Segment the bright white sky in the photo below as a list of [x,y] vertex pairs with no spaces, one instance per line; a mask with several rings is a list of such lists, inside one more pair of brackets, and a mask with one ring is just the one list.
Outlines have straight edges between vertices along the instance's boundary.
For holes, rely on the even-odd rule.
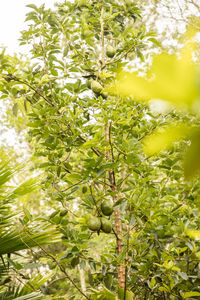
[[19,50],[18,45],[18,40],[20,36],[20,31],[24,29],[26,27],[25,26],[24,22],[26,13],[30,11],[30,9],[25,6],[29,4],[34,4],[38,6],[42,5],[44,2],[46,8],[53,8],[55,2],[59,2],[61,1],[51,0],[0,0],[0,46],[7,46],[7,52],[11,54],[11,52],[16,52]]

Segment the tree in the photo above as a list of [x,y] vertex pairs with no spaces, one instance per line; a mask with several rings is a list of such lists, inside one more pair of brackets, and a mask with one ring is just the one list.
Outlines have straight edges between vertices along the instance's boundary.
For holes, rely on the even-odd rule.
[[[23,61],[16,56],[11,57],[2,52],[1,57],[1,74],[2,78],[0,88],[3,97],[14,99],[13,111],[23,103],[27,111],[30,142],[40,160],[38,167],[45,169],[46,177],[42,184],[56,204],[58,210],[48,219],[51,224],[56,224],[63,236],[63,252],[54,254],[55,271],[59,281],[60,271],[68,274],[60,292],[58,288],[50,293],[56,297],[66,294],[69,299],[80,299],[80,295],[87,299],[132,299],[135,294],[136,299],[180,299],[192,296],[198,296],[198,267],[196,263],[199,259],[196,250],[200,243],[192,240],[188,232],[199,227],[197,197],[199,190],[199,180],[191,184],[185,184],[182,179],[182,167],[180,163],[180,157],[186,145],[184,141],[158,157],[147,157],[143,151],[141,141],[155,129],[176,119],[182,119],[182,115],[172,113],[165,115],[152,113],[146,105],[139,104],[128,97],[112,96],[105,91],[105,87],[115,81],[117,71],[121,69],[131,67],[131,59],[137,55],[143,60],[142,50],[156,40],[152,34],[147,32],[140,18],[140,9],[131,1],[84,1],[66,2],[57,5],[57,11],[46,10],[43,6],[28,5],[32,10],[27,15],[26,20],[32,22],[27,30],[22,32],[21,44],[28,44],[32,46],[30,59]],[[85,270],[85,285],[79,283],[74,269]],[[105,201],[111,212],[104,210]],[[67,213],[67,219],[62,217],[62,213]],[[48,253],[43,251],[46,258]]]

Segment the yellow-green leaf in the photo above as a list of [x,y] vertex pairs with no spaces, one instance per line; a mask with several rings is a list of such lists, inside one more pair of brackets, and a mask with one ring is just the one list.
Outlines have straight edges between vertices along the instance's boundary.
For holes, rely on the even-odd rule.
[[147,155],[151,155],[159,153],[161,150],[165,150],[169,148],[171,144],[177,141],[186,136],[189,132],[189,128],[183,124],[179,124],[177,125],[173,125],[156,130],[155,130],[153,134],[144,138],[143,142],[145,151]]
[[193,176],[200,172],[200,161],[199,157],[200,151],[200,129],[199,129],[192,133],[191,140],[191,144],[188,149],[185,156],[184,161],[184,168],[185,178],[188,179]]
[[197,79],[197,72],[195,64],[191,60],[193,48],[186,45],[181,52],[181,58],[174,54],[163,53],[155,56],[153,60],[150,72],[150,79],[139,77],[134,73],[123,72],[119,74],[116,85],[111,89],[116,93],[127,96],[132,96],[135,100],[140,102],[152,99],[161,99],[172,103],[181,107],[191,107],[198,98],[199,96],[199,92],[196,77]]
[[192,292],[181,292],[181,295],[184,299],[189,298],[195,296],[200,296],[200,293],[195,291],[190,291]]
[[200,230],[187,230],[187,232],[186,232],[188,236],[194,239],[198,239],[199,241],[200,237]]

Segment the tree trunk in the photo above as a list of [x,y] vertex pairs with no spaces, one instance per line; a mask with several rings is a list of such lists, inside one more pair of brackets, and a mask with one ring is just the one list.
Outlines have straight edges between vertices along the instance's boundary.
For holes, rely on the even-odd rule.
[[78,265],[78,268],[80,276],[81,289],[84,294],[86,291],[86,286],[85,281],[84,270],[80,268],[80,265]]
[[[116,209],[114,215],[114,224],[115,222],[114,230],[116,237],[116,252],[118,256],[120,255],[123,250],[123,242],[121,238],[122,234],[122,225],[120,213],[120,209]],[[109,122],[106,127],[105,129],[106,135],[106,140],[109,141],[110,147],[112,149],[107,152],[107,158],[108,160],[112,159],[113,163],[115,161],[114,158],[112,146],[111,137],[111,123]],[[125,287],[125,267],[123,263],[120,263],[117,269],[118,275],[118,285],[121,289]],[[115,180],[115,174],[113,170],[109,172],[109,179],[111,188],[114,193],[113,200],[115,203],[118,199],[117,190],[117,186]]]

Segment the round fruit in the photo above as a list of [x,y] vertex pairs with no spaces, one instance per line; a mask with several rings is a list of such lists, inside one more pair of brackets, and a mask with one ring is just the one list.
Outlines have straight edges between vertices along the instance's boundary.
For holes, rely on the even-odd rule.
[[93,80],[89,79],[88,79],[86,83],[87,86],[90,90],[91,86],[91,81]]
[[102,92],[101,95],[103,99],[106,99],[108,97],[108,93],[106,92]]
[[113,212],[113,206],[111,202],[112,201],[106,200],[104,200],[101,204],[101,209],[102,213],[106,216],[110,216]]
[[84,186],[82,188],[82,193],[86,193],[87,192],[87,188],[88,187]]
[[65,209],[60,212],[60,217],[64,217],[68,212],[69,211]]
[[106,54],[109,58],[113,58],[116,52],[114,48],[110,45],[109,44],[106,50]]
[[101,227],[101,222],[99,218],[98,217],[90,216],[87,222],[88,228],[93,231],[99,231]]
[[76,257],[72,258],[71,263],[71,265],[74,269],[75,266],[79,264],[79,257]]
[[106,233],[110,233],[112,230],[112,226],[110,221],[105,218],[101,218],[101,227],[102,231]]
[[49,217],[51,219],[56,216],[59,212],[59,210],[56,210],[53,212],[52,213]]
[[102,85],[97,81],[93,80],[91,83],[91,88],[94,93],[99,94],[100,94],[103,89]]

